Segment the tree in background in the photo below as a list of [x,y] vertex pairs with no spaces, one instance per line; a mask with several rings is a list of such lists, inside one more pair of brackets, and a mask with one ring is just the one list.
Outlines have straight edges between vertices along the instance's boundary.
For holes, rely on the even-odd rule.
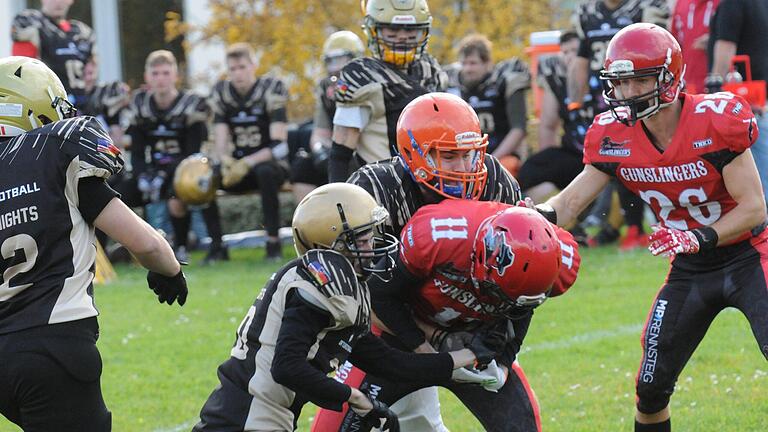
[[[193,30],[200,32],[202,40],[217,39],[229,44],[242,41],[251,43],[258,52],[258,74],[271,73],[284,79],[290,90],[289,117],[295,120],[310,117],[313,106],[313,89],[323,70],[320,61],[323,43],[328,35],[339,29],[351,30],[361,36],[362,11],[357,0],[210,0],[211,18],[206,27],[194,29],[182,21],[178,14],[168,14],[166,24],[166,38],[170,40]],[[428,0],[434,18],[429,51],[442,63],[450,63],[456,60],[455,43],[467,34],[474,32],[486,34],[494,43],[494,59],[499,60],[515,56],[523,57],[530,32],[552,29],[555,25],[557,1],[546,2],[525,0]]]

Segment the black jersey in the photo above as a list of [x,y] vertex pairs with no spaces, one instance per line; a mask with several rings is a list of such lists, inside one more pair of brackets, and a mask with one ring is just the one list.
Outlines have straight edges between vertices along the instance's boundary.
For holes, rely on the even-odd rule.
[[383,61],[369,57],[355,59],[347,64],[342,70],[337,82],[335,97],[338,107],[365,107],[371,114],[367,125],[361,130],[360,141],[356,152],[366,163],[385,159],[398,154],[396,143],[396,124],[401,112],[407,104],[417,97],[430,92],[443,91],[447,85],[447,77],[436,60],[425,52],[405,70],[401,70]]
[[270,147],[271,139],[269,128],[271,122],[286,122],[286,112],[285,107],[288,97],[287,89],[281,80],[270,77],[259,77],[246,95],[239,95],[230,82],[225,80],[217,83],[214,87],[210,101],[214,114],[214,122],[228,124],[235,148],[233,156],[238,159],[254,153],[264,148]]
[[78,209],[80,201],[88,198],[78,196],[78,182],[85,177],[107,178],[121,170],[123,162],[119,152],[97,120],[91,117],[79,117],[52,123],[0,143],[0,246],[3,258],[0,264],[0,334],[43,325],[72,321],[98,315],[93,299],[92,279],[96,252],[93,226],[87,224]]
[[60,25],[51,18],[45,15],[40,10],[29,9],[23,11],[15,17],[12,24],[11,35],[14,42],[31,42],[36,48],[40,58],[61,80],[67,92],[75,98],[74,102],[77,106],[78,98],[84,95],[85,91],[84,74],[84,66],[93,54],[94,38],[91,28],[82,22],[75,20],[69,20],[64,24]]
[[[349,178],[348,182],[360,186],[371,194],[379,204],[388,210],[390,218],[387,224],[387,231],[395,236],[399,236],[404,226],[419,208],[429,203],[425,201],[422,190],[414,179],[400,157],[395,157],[389,160],[367,165],[359,169]],[[516,204],[522,196],[518,183],[501,165],[497,159],[490,155],[486,155],[485,164],[488,171],[488,178],[482,194],[478,200],[485,201],[494,201],[512,204]]]
[[157,168],[173,167],[185,157],[200,151],[201,144],[207,137],[207,122],[210,116],[209,106],[205,99],[191,92],[182,90],[169,108],[162,110],[158,108],[151,93],[142,90],[137,92],[132,99],[129,112],[130,124],[128,131],[132,139],[132,162],[134,173],[138,175],[146,171],[148,165]]
[[621,29],[631,24],[642,22],[653,23],[666,28],[670,14],[669,7],[666,0],[624,0],[615,10],[610,10],[602,0],[585,0],[577,7],[572,18],[573,25],[581,40],[578,55],[589,60],[589,88],[593,98],[597,102],[599,113],[607,109],[602,96],[602,86],[599,80],[599,72],[603,67],[608,42]]
[[520,98],[521,106],[516,108],[521,112],[511,113],[508,108],[510,100],[515,93],[530,88],[530,75],[527,65],[517,57],[497,63],[489,74],[479,83],[470,87],[461,82],[460,75],[457,69],[450,77],[450,82],[448,92],[455,94],[469,103],[478,115],[482,132],[489,137],[488,153],[492,153],[512,128],[510,114],[520,116],[518,122],[525,123],[526,118],[524,97]]
[[[562,121],[564,133],[561,139],[561,148],[580,154],[583,152],[583,142],[575,138],[580,135],[575,132],[576,125],[569,118],[567,106],[569,101],[567,91],[567,69],[561,56],[557,55],[550,55],[540,59],[538,66],[537,80],[539,86],[552,93],[558,102],[558,108],[559,116]],[[590,118],[594,117],[594,103],[591,94],[586,94],[583,103],[584,118]]]
[[99,84],[84,95],[83,101],[78,107],[78,113],[82,115],[87,115],[95,117],[108,126],[118,125],[120,121],[120,115],[130,102],[130,95],[126,85],[118,81],[109,83]]

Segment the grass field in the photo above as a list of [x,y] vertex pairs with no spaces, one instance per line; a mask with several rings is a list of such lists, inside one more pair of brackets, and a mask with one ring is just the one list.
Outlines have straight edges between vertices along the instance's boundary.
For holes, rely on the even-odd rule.
[[[100,310],[101,338],[98,345],[105,363],[102,384],[108,406],[112,410],[114,431],[190,431],[205,400],[216,384],[216,366],[228,356],[236,327],[275,266],[261,265],[261,251],[236,250],[232,261],[212,268],[187,267],[190,295],[186,307],[159,305],[145,284],[144,272],[134,267],[118,266],[119,282],[97,288],[96,297]],[[646,250],[620,254],[613,248],[583,250],[582,272],[575,287],[564,296],[547,302],[536,313],[520,359],[539,398],[545,431],[631,431],[634,399],[633,381],[640,354],[639,333],[651,301],[667,271],[665,260],[652,257]],[[726,310],[716,320],[682,376],[672,401],[673,425],[676,431],[763,431],[768,429],[768,366],[759,351],[747,323],[739,311]],[[449,392],[441,393],[443,417],[453,432],[483,430]],[[314,408],[306,406],[299,430],[307,430]],[[0,432],[19,430],[0,418]]]

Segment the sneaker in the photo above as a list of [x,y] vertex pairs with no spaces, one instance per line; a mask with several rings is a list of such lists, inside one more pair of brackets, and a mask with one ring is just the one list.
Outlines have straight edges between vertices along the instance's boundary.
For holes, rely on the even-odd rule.
[[183,263],[187,263],[189,259],[189,254],[188,256],[187,248],[184,246],[180,246],[175,249],[174,254],[176,258],[178,261]]
[[627,251],[647,247],[649,243],[648,240],[648,236],[643,232],[642,232],[638,226],[630,226],[627,230],[626,234],[621,240],[619,246],[619,250],[623,251]]
[[594,236],[589,238],[588,241],[589,246],[592,247],[600,246],[610,244],[618,240],[620,235],[618,230],[609,225],[604,227]]
[[227,249],[224,245],[220,245],[216,247],[211,247],[202,262],[202,265],[209,265],[221,261],[229,261],[228,247]]
[[267,241],[266,246],[266,259],[269,261],[277,261],[282,260],[282,245],[278,240],[277,242],[273,241]]

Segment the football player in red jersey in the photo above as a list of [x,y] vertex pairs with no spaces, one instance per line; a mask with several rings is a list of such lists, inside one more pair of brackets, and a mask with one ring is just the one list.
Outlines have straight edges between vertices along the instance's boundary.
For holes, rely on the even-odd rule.
[[[436,351],[447,351],[480,342],[493,351],[485,358],[478,358],[477,370],[463,369],[453,372],[453,382],[445,386],[458,397],[488,431],[540,431],[541,427],[536,399],[516,359],[532,317],[532,311],[549,297],[563,294],[575,281],[580,261],[577,244],[570,233],[553,225],[535,211],[502,203],[465,200],[446,200],[439,204],[423,206],[408,222],[401,235],[402,247],[391,279],[370,282],[372,305],[381,327],[404,351],[415,342],[426,338]],[[377,400],[391,404],[417,388],[413,383],[390,381],[369,373],[358,387],[364,390],[375,389]],[[342,430],[362,430],[360,416],[349,414],[344,421]]]
[[585,139],[584,171],[563,191],[537,207],[550,221],[566,225],[595,198],[611,177],[615,177],[651,206],[660,222],[650,237],[649,249],[653,254],[671,257],[672,268],[653,302],[642,338],[643,357],[637,377],[636,431],[671,431],[669,401],[677,378],[716,315],[727,306],[738,308],[747,318],[764,355],[768,358],[768,292],[764,268],[768,263],[768,234],[765,230],[766,211],[759,177],[749,148],[758,136],[755,117],[746,101],[729,93],[694,95],[681,92],[685,68],[678,43],[666,30],[651,24],[643,23],[628,26],[616,34],[609,44],[601,77],[605,86],[605,98],[611,109],[596,118]]

